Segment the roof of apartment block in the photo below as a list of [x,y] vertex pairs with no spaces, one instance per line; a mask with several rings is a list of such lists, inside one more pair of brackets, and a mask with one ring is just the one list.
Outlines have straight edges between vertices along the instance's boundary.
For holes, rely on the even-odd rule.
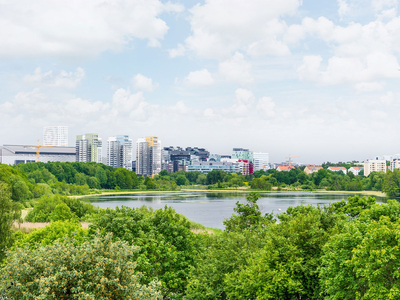
[[308,169],[313,170],[318,170],[324,168],[322,166],[318,166],[311,165],[307,166]]

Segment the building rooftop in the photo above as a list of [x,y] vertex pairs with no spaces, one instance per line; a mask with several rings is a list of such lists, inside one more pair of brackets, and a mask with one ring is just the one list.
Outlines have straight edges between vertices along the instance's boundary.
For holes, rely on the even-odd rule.
[[[35,145],[4,145],[1,147],[3,150],[3,156],[5,155],[22,154],[36,154],[36,148],[25,148],[28,147],[35,147]],[[76,155],[76,148],[74,147],[60,147],[56,146],[58,147],[41,147],[40,150],[40,155],[45,154],[43,155],[49,154],[53,155],[57,154],[64,155]]]

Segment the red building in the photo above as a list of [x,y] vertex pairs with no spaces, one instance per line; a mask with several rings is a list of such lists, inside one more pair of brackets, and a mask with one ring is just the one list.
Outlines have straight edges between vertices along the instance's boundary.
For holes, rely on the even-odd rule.
[[239,160],[239,164],[241,171],[242,175],[249,175],[254,173],[254,163],[249,162],[249,160]]

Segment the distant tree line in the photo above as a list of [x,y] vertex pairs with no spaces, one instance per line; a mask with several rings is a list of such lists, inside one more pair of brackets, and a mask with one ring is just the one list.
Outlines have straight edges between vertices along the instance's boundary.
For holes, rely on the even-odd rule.
[[48,162],[50,163],[34,163],[20,164],[16,166],[0,165],[0,179],[10,185],[12,189],[12,199],[22,202],[45,195],[57,194],[66,195],[82,195],[101,190],[152,190],[171,191],[178,190],[183,186],[202,186],[209,189],[218,189],[246,187],[256,190],[263,190],[268,191],[274,189],[311,190],[322,189],[338,191],[358,191],[367,190],[384,192],[390,197],[399,197],[400,183],[400,175],[399,170],[383,172],[373,172],[367,177],[349,172],[345,175],[342,171],[334,172],[326,169],[331,163],[324,163],[325,168],[309,175],[304,172],[304,168],[296,168],[289,171],[278,171],[274,169],[257,171],[253,174],[244,176],[240,173],[229,173],[219,170],[210,171],[207,175],[197,171],[191,172],[180,171],[173,173],[169,173],[165,170],[152,177],[145,177],[137,176],[134,172],[121,168],[113,168],[104,164],[92,163]]

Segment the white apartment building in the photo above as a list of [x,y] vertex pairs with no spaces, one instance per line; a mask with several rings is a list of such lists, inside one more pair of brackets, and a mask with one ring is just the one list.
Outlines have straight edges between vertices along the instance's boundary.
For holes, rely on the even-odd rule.
[[366,162],[364,162],[364,176],[369,176],[370,173],[375,172],[379,172],[381,171],[386,173],[386,160],[369,160]]
[[161,141],[158,140],[158,137],[152,136],[151,137],[139,138],[136,143],[136,173],[141,176],[152,176],[158,174],[161,170],[162,165],[161,161],[162,155]]
[[265,170],[267,170],[269,167],[269,153],[257,152],[253,152],[254,166],[254,171]]
[[119,136],[109,137],[107,141],[107,165],[117,168],[124,168],[128,170],[132,170],[132,146],[133,142],[128,135],[117,135]]
[[393,171],[396,169],[400,169],[400,159],[398,158],[393,158],[390,163],[390,170]]
[[49,126],[44,128],[43,141],[43,145],[46,146],[53,146],[68,147],[68,126]]
[[365,169],[362,167],[350,167],[348,170],[348,172],[350,172],[354,174],[355,175],[360,175],[358,174],[362,171],[361,170]]
[[92,133],[91,134],[79,135],[76,138],[76,162],[93,162],[102,163],[102,140],[98,136],[98,134]]

